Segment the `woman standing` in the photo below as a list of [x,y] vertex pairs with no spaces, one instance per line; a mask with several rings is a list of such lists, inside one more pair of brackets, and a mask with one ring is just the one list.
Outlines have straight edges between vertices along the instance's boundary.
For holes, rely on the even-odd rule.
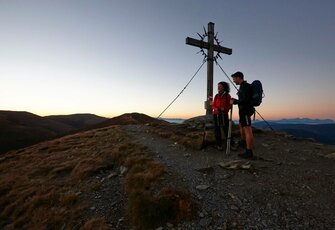
[[230,92],[230,88],[228,83],[226,82],[219,82],[218,85],[218,92],[215,96],[212,105],[214,120],[214,128],[216,141],[218,149],[219,150],[223,150],[222,141],[222,136],[221,127],[223,127],[223,129],[226,139],[228,136],[228,130],[229,120],[228,113],[231,108],[231,97],[229,93]]

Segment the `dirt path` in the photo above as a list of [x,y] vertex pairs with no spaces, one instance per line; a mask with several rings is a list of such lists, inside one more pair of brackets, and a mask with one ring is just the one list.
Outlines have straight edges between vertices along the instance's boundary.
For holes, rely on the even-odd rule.
[[235,162],[231,165],[227,164],[225,168],[218,166],[220,162],[228,163],[234,160],[239,160],[236,156],[238,152],[234,152],[229,156],[211,147],[199,151],[186,148],[170,140],[159,137],[151,132],[152,127],[140,125],[125,126],[125,130],[133,139],[137,143],[145,146],[154,154],[154,158],[165,164],[168,174],[177,178],[176,182],[191,192],[196,199],[200,202],[201,206],[197,219],[188,223],[183,223],[178,226],[183,229],[327,229],[335,229],[335,173],[334,160],[326,159],[324,155],[335,152],[335,148],[331,146],[325,146],[310,142],[291,139],[281,135],[272,135],[261,133],[256,136],[256,155],[266,160],[243,161]]

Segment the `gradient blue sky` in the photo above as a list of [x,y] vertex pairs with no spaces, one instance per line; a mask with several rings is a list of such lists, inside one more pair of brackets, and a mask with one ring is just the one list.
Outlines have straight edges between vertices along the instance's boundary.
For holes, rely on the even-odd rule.
[[[202,62],[202,56],[197,53],[200,49],[185,44],[185,37],[197,37],[197,32],[203,33],[203,26],[207,27],[208,22],[214,22],[218,38],[223,41],[222,45],[233,49],[233,55],[222,55],[221,65],[229,75],[238,70],[242,71],[249,82],[258,78],[263,82],[266,96],[262,105],[258,110],[265,118],[270,119],[303,117],[335,119],[335,101],[333,90],[335,86],[335,1],[281,0],[276,1],[260,0],[246,1],[238,0],[224,1],[172,0],[168,1],[158,0],[96,0],[57,0],[52,1],[44,0],[0,0],[0,110],[25,110],[41,115],[83,113],[92,113],[103,116],[111,117],[128,112],[140,112],[156,117],[182,89]],[[204,101],[206,97],[206,67],[205,65],[182,95],[162,117],[179,117],[186,118],[204,114]],[[215,67],[214,83],[227,80],[219,68]],[[236,92],[233,88],[231,96],[236,96]]]

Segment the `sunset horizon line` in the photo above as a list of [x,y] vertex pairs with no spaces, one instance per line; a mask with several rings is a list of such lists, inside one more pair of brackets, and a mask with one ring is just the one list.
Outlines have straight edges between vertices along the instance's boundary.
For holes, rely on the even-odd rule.
[[[134,111],[132,112],[126,112],[115,114],[87,112],[77,112],[61,113],[63,112],[58,113],[54,113],[46,112],[48,113],[30,111],[26,110],[16,110],[4,109],[0,109],[0,111],[22,112],[26,112],[34,114],[42,117],[53,116],[66,116],[70,115],[89,114],[107,118],[112,118],[124,115],[125,114],[137,113],[141,113],[150,116],[157,119],[157,115],[152,114],[152,112],[147,113],[143,112]],[[266,120],[271,120],[273,121],[287,119],[312,119],[327,120],[331,120],[335,122],[335,117],[329,116],[295,116],[289,115],[285,117],[286,116],[277,116],[275,117],[271,116],[267,117],[262,115]],[[203,114],[197,114],[191,115],[187,115],[165,116],[160,117],[160,119],[180,119],[185,120],[196,117],[203,116],[205,115]],[[238,116],[233,115],[233,120],[238,120]],[[262,120],[262,118],[257,115],[256,116],[256,120]]]

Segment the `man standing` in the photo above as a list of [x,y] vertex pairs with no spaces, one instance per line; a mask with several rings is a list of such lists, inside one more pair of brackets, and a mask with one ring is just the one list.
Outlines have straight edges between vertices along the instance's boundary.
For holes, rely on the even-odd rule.
[[251,117],[254,112],[254,108],[251,101],[252,97],[252,89],[251,85],[244,80],[244,76],[242,72],[237,72],[231,75],[235,84],[240,86],[238,93],[238,99],[233,99],[233,104],[237,104],[239,108],[239,124],[241,137],[242,139],[241,144],[246,147],[246,151],[238,156],[246,158],[253,158],[253,136],[251,124]]

